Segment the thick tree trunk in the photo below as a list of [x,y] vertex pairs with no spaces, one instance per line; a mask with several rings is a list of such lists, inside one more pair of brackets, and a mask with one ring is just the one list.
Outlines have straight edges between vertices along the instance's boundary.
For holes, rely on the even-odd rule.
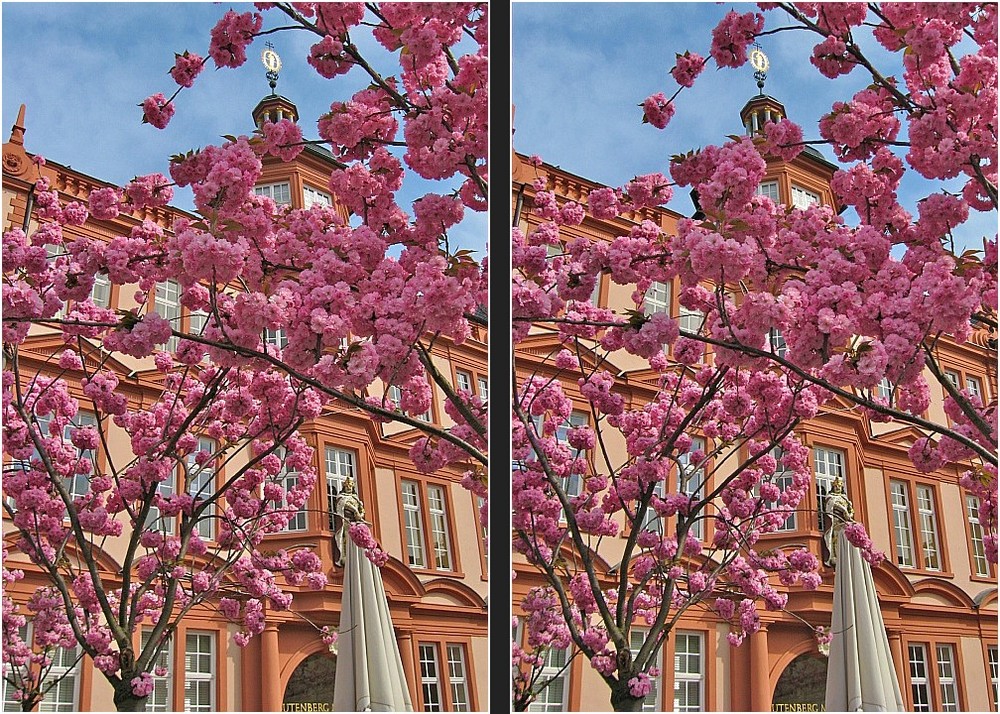
[[125,685],[129,688],[125,691],[115,691],[114,701],[117,711],[128,712],[132,712],[145,711],[145,709],[148,697],[136,697],[131,691],[131,686]]
[[635,712],[642,711],[644,699],[635,697],[629,692],[627,684],[622,688],[617,688],[612,690],[611,695],[611,703],[614,711],[629,712]]

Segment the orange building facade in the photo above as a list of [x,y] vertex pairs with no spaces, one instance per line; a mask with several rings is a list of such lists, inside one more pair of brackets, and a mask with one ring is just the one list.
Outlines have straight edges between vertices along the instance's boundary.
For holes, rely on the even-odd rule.
[[[810,466],[817,482],[841,476],[857,515],[886,559],[873,573],[899,682],[909,711],[997,711],[997,570],[984,554],[977,499],[959,486],[960,465],[952,465],[930,474],[916,473],[906,451],[920,433],[907,425],[874,423],[844,403],[830,403],[816,418],[796,428],[796,435],[810,449]],[[822,711],[827,667],[810,626],[830,627],[834,569],[822,566],[822,584],[815,592],[789,587],[787,612],[761,612],[762,628],[736,649],[725,640],[730,627],[707,608],[691,608],[681,618],[661,650],[661,674],[643,708],[648,711]],[[604,711],[610,708],[608,687],[584,658],[565,651],[549,653],[543,677],[556,675],[556,680],[532,705],[530,711]],[[805,151],[790,163],[771,157],[759,191],[784,204],[802,206],[815,201],[838,208],[829,183],[836,168],[816,152]],[[535,180],[541,176],[560,201],[586,202],[589,193],[604,186],[549,165],[533,166],[524,155],[512,154],[514,224],[527,234],[541,222],[532,212]],[[997,404],[997,358],[995,334],[980,326],[968,343],[943,346],[939,360],[949,379]],[[682,215],[666,209],[646,209],[611,220],[588,218],[579,226],[561,226],[560,233],[568,241],[578,237],[606,241],[626,233],[637,223],[649,219],[671,234]],[[637,408],[655,398],[658,381],[641,359],[617,351],[601,367],[617,377],[613,391],[624,397],[627,408]],[[806,547],[823,561],[823,547],[815,483],[809,500],[782,531],[764,536],[762,548]],[[556,378],[553,357],[563,347],[555,331],[537,325],[515,351],[516,374]],[[764,122],[784,116],[784,107],[771,97],[758,96],[740,112],[745,131],[753,135]],[[515,555],[512,609],[521,615],[520,601],[531,588],[546,584],[540,572]],[[602,307],[633,309],[632,286],[614,285],[604,274],[592,298]],[[605,540],[599,552],[604,571],[597,574],[612,586],[623,544]],[[677,282],[660,289],[658,298],[673,317],[684,319]],[[590,408],[573,379],[561,380],[580,420],[589,420]],[[941,386],[927,373],[933,400],[926,418],[946,424]],[[624,446],[611,435],[608,449],[620,448],[618,463],[626,462]],[[524,632],[514,633],[527,648]]]
[[[159,711],[331,711],[336,655],[321,641],[319,627],[337,628],[340,617],[343,570],[335,566],[333,497],[346,477],[354,478],[375,536],[390,556],[382,575],[412,703],[417,711],[473,711],[487,708],[487,558],[485,537],[478,519],[480,500],[460,485],[460,469],[445,469],[429,476],[417,472],[406,452],[420,433],[416,429],[377,424],[356,409],[334,406],[299,430],[313,449],[318,482],[304,510],[292,519],[286,532],[268,536],[262,548],[308,547],[320,556],[330,583],[320,592],[289,586],[295,597],[289,611],[268,613],[265,631],[242,650],[231,639],[238,630],[210,607],[196,607],[182,621],[161,661],[169,673],[158,679],[147,709]],[[50,160],[37,168],[25,146],[24,107],[3,150],[3,230],[24,225],[30,187],[42,172],[64,201],[86,201],[90,190],[111,185]],[[309,145],[293,162],[283,163],[268,155],[256,191],[297,208],[336,203],[325,186],[333,166],[331,153]],[[73,652],[59,653],[66,676],[38,707],[38,711],[113,711],[113,690],[87,656],[75,664]],[[487,395],[487,328],[485,319],[473,326],[473,337],[460,346],[437,340],[431,354],[436,367],[456,385]],[[120,389],[133,409],[153,401],[162,388],[151,359],[137,360],[115,354],[106,364],[119,375]],[[181,211],[168,207],[124,213],[113,221],[90,220],[79,228],[65,227],[66,238],[126,235],[144,220],[152,220],[167,231]],[[53,357],[65,348],[57,331],[34,327],[19,352],[20,367],[27,376],[54,371]],[[7,567],[24,569],[25,578],[13,584],[8,593],[21,604],[45,579],[15,547],[17,532],[4,515],[4,540],[11,552]],[[176,285],[160,284],[149,298],[149,306],[189,330],[197,319],[178,303]],[[126,310],[137,306],[132,289],[98,283],[93,298],[106,306]],[[252,111],[258,127],[264,117],[298,119],[294,103],[272,94]],[[105,430],[111,453],[130,454],[127,435],[111,423]],[[119,554],[110,549],[100,554],[103,576],[112,584],[121,570]],[[436,385],[428,421],[443,427],[451,425]],[[75,397],[82,398],[79,376],[65,376]],[[4,685],[4,711],[20,709]],[[279,332],[264,338],[278,345],[284,337]],[[93,346],[94,359],[100,358],[98,344]]]

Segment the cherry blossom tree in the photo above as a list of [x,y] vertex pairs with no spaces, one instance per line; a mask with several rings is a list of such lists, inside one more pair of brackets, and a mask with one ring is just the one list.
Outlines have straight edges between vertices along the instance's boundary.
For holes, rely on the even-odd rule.
[[[142,710],[154,686],[158,657],[181,620],[194,608],[212,608],[240,628],[233,640],[241,647],[263,630],[267,610],[287,610],[296,587],[323,588],[327,580],[319,557],[307,548],[270,551],[264,537],[282,530],[306,502],[316,482],[312,450],[296,430],[334,406],[359,410],[379,422],[399,422],[423,432],[409,451],[418,471],[430,473],[447,466],[465,471],[463,485],[486,499],[486,406],[479,396],[454,387],[431,358],[438,343],[467,341],[486,299],[486,263],[449,246],[448,233],[466,212],[487,208],[488,21],[485,3],[258,3],[258,12],[227,12],[212,30],[207,58],[186,51],[176,56],[170,75],[179,87],[169,98],[157,92],[142,102],[143,121],[163,130],[174,114],[178,93],[192,87],[205,66],[238,67],[254,38],[280,30],[305,29],[318,37],[306,61],[329,80],[350,72],[366,74],[372,84],[318,119],[318,133],[336,159],[329,189],[353,218],[346,223],[333,207],[290,208],[253,193],[266,154],[291,162],[306,144],[300,126],[288,120],[265,124],[255,133],[172,157],[168,171],[91,192],[88,204],[64,201],[43,176],[32,187],[35,228],[14,228],[3,234],[3,332],[4,510],[17,532],[16,548],[44,582],[25,605],[32,614],[32,642],[17,637],[21,607],[4,597],[4,676],[28,709],[45,695],[52,648],[77,647],[112,684],[118,710]],[[78,236],[77,225],[168,205],[175,186],[191,186],[198,217],[178,217],[168,231],[150,220],[108,241]],[[203,318],[178,324],[159,315],[146,300],[158,281],[179,283],[181,304]],[[123,390],[115,359],[124,355],[148,365],[155,375],[141,400]],[[137,309],[116,311],[96,305],[91,294],[97,279],[134,290]],[[353,40],[366,31],[399,62],[399,77],[381,76]],[[407,174],[457,189],[423,195],[408,213],[394,198]],[[26,358],[21,347],[40,329],[59,330],[66,348],[49,359]],[[418,418],[430,407],[433,384],[443,391],[451,428],[437,427]],[[377,565],[388,559],[364,523],[351,526],[350,536]],[[283,26],[264,30],[264,13],[282,17]],[[268,343],[266,330],[288,336],[282,348]],[[113,550],[121,572],[109,572],[102,559]],[[5,583],[24,574],[4,569]]]
[[[818,558],[807,550],[772,550],[760,536],[775,532],[795,510],[806,510],[812,476],[795,428],[836,397],[872,421],[914,426],[923,434],[908,452],[917,471],[926,473],[958,465],[963,486],[980,498],[986,557],[996,560],[996,404],[949,381],[940,358],[946,343],[968,341],[975,328],[996,335],[997,236],[983,238],[982,250],[955,250],[971,211],[996,211],[997,14],[993,4],[760,3],[788,24],[765,32],[764,14],[729,12],[713,31],[709,58],[686,51],[671,71],[677,91],[653,94],[642,103],[643,121],[664,130],[674,114],[674,102],[709,64],[740,68],[755,37],[792,28],[817,37],[811,61],[825,77],[862,72],[873,82],[820,119],[817,140],[805,141],[803,128],[786,119],[765,125],[759,137],[744,136],[671,158],[670,173],[639,176],[623,187],[592,190],[585,205],[558,199],[541,178],[535,185],[534,210],[542,223],[527,235],[515,227],[512,235],[514,344],[541,330],[556,331],[563,348],[545,358],[515,359],[512,411],[514,546],[544,577],[522,604],[532,653],[514,650],[515,700],[523,709],[546,683],[529,674],[547,648],[574,645],[606,681],[614,710],[639,710],[656,674],[657,654],[681,616],[692,608],[710,609],[730,625],[729,643],[736,645],[759,628],[759,609],[782,610],[788,599],[779,586],[816,587],[820,581]],[[839,203],[853,209],[852,225],[827,206],[787,207],[755,193],[771,156],[790,162],[808,143],[827,143],[843,165],[831,182]],[[591,216],[599,221],[668,202],[676,185],[693,189],[703,218],[680,219],[673,235],[647,220],[608,242],[566,238],[562,230]],[[608,365],[622,354],[640,358],[657,381],[647,391],[633,384],[628,404]],[[678,281],[680,306],[704,316],[696,327],[645,305],[653,285]],[[633,310],[595,307],[590,298],[602,273],[615,284],[634,286]],[[896,193],[905,175],[926,188],[915,217],[900,204]],[[865,50],[863,24],[895,59],[895,69],[877,68]],[[859,523],[844,532],[872,564],[882,559]],[[946,423],[925,418],[932,382],[943,388]],[[536,616],[540,602],[559,613],[559,622]],[[586,419],[573,420],[573,398],[588,405]],[[787,349],[775,349],[770,337],[782,334]],[[942,187],[955,178],[958,192]],[[877,388],[888,380],[889,398]]]

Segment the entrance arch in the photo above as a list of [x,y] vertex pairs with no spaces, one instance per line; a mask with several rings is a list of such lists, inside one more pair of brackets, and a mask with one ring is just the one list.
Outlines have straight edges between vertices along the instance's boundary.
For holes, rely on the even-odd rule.
[[293,671],[285,688],[282,707],[283,711],[292,711],[327,712],[332,711],[336,665],[336,655],[320,652],[307,656]]
[[816,653],[807,653],[798,656],[785,668],[776,684],[772,700],[772,711],[825,711],[825,694],[828,659]]

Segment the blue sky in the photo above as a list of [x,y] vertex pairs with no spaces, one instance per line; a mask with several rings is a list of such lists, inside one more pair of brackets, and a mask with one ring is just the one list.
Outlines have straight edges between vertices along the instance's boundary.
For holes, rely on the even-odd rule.
[[[536,155],[577,175],[609,185],[620,186],[639,173],[668,172],[669,156],[702,146],[724,143],[726,135],[743,133],[738,110],[758,92],[751,67],[717,70],[711,62],[692,88],[684,90],[676,101],[676,114],[664,131],[642,124],[641,101],[659,90],[669,97],[678,87],[669,73],[675,62],[675,54],[690,50],[708,57],[712,29],[731,8],[741,12],[756,10],[756,5],[713,3],[514,3],[512,9],[512,103],[516,106],[513,145],[517,151]],[[817,121],[838,100],[845,101],[871,81],[858,70],[835,81],[826,80],[808,61],[816,36],[795,30],[762,37],[760,43],[772,62],[764,91],[785,104],[789,118],[803,126],[805,139],[818,139]],[[963,228],[962,244],[982,249],[982,237],[996,235],[997,213],[976,213]],[[915,214],[916,200],[941,187],[921,179],[903,186],[899,196],[905,207]],[[668,206],[687,216],[694,210],[686,191],[681,191]],[[781,26],[778,10],[765,13],[765,31]],[[878,67],[891,58],[877,47],[872,53]],[[818,146],[823,155],[834,160],[827,146]],[[952,181],[948,188],[958,190],[962,184]],[[856,222],[852,210],[844,218]]]
[[[253,9],[251,4],[198,2],[160,3],[2,3],[2,130],[5,141],[22,102],[27,105],[25,148],[100,179],[122,184],[134,176],[154,172],[167,173],[169,155],[221,141],[221,134],[248,134],[254,129],[250,113],[259,100],[270,92],[259,57],[267,38],[284,60],[277,91],[297,104],[305,137],[317,139],[316,120],[334,101],[345,100],[370,82],[359,69],[330,81],[321,77],[306,62],[310,46],[320,38],[303,30],[276,33],[256,40],[248,50],[248,60],[241,68],[216,70],[211,60],[192,88],[183,90],[177,99],[177,113],[163,131],[141,124],[141,100],[158,91],[168,96],[178,87],[167,73],[174,63],[174,53],[186,50],[206,56],[210,30],[229,7],[241,13]],[[486,240],[486,214],[467,211],[464,221],[450,232],[453,245],[483,251]],[[396,198],[408,212],[411,201],[429,191],[447,193],[461,183],[426,182],[413,175]],[[399,74],[389,55],[371,39],[359,34],[354,40],[380,71]],[[273,10],[264,13],[264,29],[287,25],[282,14]],[[189,189],[179,189],[174,204],[191,209]]]

